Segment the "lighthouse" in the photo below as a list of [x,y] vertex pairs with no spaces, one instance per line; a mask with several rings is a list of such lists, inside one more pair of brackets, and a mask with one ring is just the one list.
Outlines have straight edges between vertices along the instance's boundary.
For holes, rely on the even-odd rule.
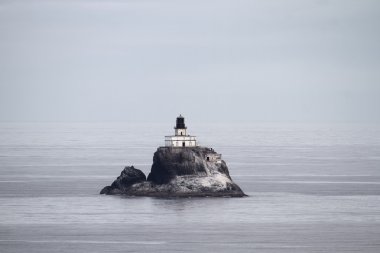
[[175,135],[169,136],[165,136],[165,146],[168,147],[193,147],[197,146],[196,137],[194,136],[187,135],[187,128],[185,125],[185,121],[184,117],[181,115],[177,117],[176,122],[176,126],[174,127],[175,131]]

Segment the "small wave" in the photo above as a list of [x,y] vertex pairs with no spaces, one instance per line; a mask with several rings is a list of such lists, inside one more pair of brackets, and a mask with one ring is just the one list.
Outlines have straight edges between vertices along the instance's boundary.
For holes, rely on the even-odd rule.
[[89,240],[0,240],[0,242],[6,242],[27,243],[61,243],[82,244],[130,244],[149,245],[155,245],[166,244],[166,242],[164,241],[109,241]]

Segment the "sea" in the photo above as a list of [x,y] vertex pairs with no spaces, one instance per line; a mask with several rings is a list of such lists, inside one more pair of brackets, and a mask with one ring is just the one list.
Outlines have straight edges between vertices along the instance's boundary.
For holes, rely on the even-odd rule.
[[148,175],[152,162],[153,154],[159,146],[164,145],[164,136],[173,134],[173,124],[141,123],[0,123],[0,253],[22,252],[35,253],[79,252],[215,252],[380,252],[380,126],[357,124],[317,124],[285,123],[188,124],[189,134],[196,135],[200,145],[214,148],[226,162],[232,178],[249,197],[242,198],[165,198],[109,196],[98,194],[103,187],[111,184],[125,166],[133,165]]

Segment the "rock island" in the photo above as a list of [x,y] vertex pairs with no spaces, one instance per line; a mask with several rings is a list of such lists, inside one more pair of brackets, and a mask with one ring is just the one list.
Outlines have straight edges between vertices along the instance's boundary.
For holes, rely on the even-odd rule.
[[148,177],[141,171],[132,166],[128,166],[123,169],[119,177],[109,186],[104,187],[100,193],[112,195],[116,194],[134,196],[177,197],[241,197],[246,196],[239,186],[233,182],[229,174],[228,168],[225,162],[217,152],[210,148],[198,146],[195,136],[191,136],[187,134],[184,117],[180,116],[176,118],[175,134],[171,136],[165,136],[165,146],[158,148],[153,157],[153,163]]

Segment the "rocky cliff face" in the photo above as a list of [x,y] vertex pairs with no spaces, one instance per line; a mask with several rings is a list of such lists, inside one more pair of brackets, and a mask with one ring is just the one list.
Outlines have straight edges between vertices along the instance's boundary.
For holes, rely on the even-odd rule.
[[110,186],[106,186],[101,192],[101,194],[121,194],[141,196],[178,197],[203,196],[224,196],[241,197],[245,195],[238,185],[233,182],[230,176],[226,164],[221,158],[213,149],[202,147],[179,147],[160,147],[155,153],[153,159],[153,164],[150,173],[146,181],[143,172],[132,167],[126,167],[121,174]]
[[121,173],[113,183],[109,186],[104,187],[100,193],[103,194],[107,194],[111,193],[116,194],[121,194],[128,191],[129,188],[134,184],[144,182],[146,181],[146,177],[144,173],[140,170],[136,169],[132,166],[131,167],[127,166],[128,167],[125,167]]
[[[181,148],[161,147],[155,153],[153,159],[153,163],[151,171],[148,177],[148,180],[158,184],[165,184],[177,176],[194,175],[202,177],[212,175],[214,171],[222,173],[230,179],[228,169],[224,161],[220,160],[211,160],[218,154],[210,148],[197,147],[191,148]],[[209,161],[207,161],[207,157],[209,157]]]

